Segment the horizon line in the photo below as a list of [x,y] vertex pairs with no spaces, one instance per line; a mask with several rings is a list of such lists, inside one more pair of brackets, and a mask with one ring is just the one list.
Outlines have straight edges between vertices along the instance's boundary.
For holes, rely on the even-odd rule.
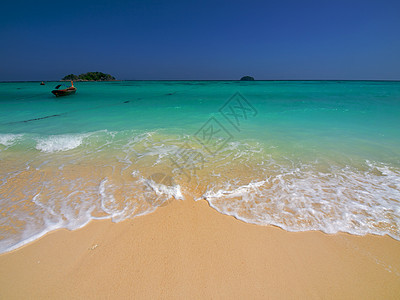
[[[241,81],[245,82],[258,81],[362,81],[371,82],[375,81],[395,82],[399,82],[400,79],[257,79],[251,80],[229,79],[118,79],[114,80],[94,81],[77,80],[74,82],[98,82],[133,81]],[[23,82],[52,82],[71,81],[69,80],[0,80],[0,83]]]

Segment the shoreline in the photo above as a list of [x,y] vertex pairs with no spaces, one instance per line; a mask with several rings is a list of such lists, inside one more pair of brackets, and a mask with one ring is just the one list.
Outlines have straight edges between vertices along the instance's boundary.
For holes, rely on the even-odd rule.
[[273,226],[261,226],[246,223],[213,210],[206,201],[175,200],[163,207],[159,207],[155,212],[118,223],[113,223],[109,220],[92,221],[83,228],[73,231],[58,229],[18,249],[0,255],[0,298],[51,298],[146,297],[203,298],[207,297],[230,298],[248,297],[257,298],[356,298],[396,298],[400,293],[400,242],[386,236],[357,236],[344,233],[329,235],[318,231],[300,232],[288,232]]

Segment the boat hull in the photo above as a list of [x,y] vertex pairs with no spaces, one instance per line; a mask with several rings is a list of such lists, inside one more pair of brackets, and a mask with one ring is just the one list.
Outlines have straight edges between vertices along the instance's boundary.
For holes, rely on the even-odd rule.
[[72,95],[73,94],[75,94],[76,90],[76,88],[67,88],[69,89],[57,90],[53,90],[52,92],[56,97]]

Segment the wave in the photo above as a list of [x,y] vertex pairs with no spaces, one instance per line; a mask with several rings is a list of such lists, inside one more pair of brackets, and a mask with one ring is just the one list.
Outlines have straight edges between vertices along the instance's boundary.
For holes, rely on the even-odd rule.
[[23,137],[23,134],[0,134],[0,145],[2,145],[8,147],[13,145],[14,144]]
[[366,161],[367,170],[362,170],[349,166],[342,168],[334,167],[328,172],[318,171],[318,166],[304,165],[293,169],[279,165],[278,171],[265,177],[264,179],[243,184],[237,184],[233,182],[225,182],[213,185],[203,194],[202,198],[206,199],[212,207],[224,214],[231,215],[243,221],[260,225],[274,225],[289,231],[300,231],[319,230],[330,234],[342,232],[358,235],[372,234],[383,235],[387,234],[400,241],[400,169],[377,163]]
[[[10,185],[2,183],[0,193],[0,211],[8,211],[8,215],[0,220],[0,253],[11,251],[20,247],[38,238],[51,231],[61,228],[75,230],[83,227],[92,220],[105,219],[110,219],[115,222],[119,222],[129,218],[150,213],[160,206],[164,205],[173,199],[184,200],[180,186],[173,181],[171,177],[161,173],[146,177],[138,171],[133,171],[129,177],[120,169],[120,176],[107,176],[102,179],[98,176],[87,177],[73,176],[68,178],[67,174],[71,174],[71,170],[64,168],[62,172],[55,172],[56,174],[47,174],[30,171],[18,174],[9,179]],[[20,184],[21,183],[29,183],[28,187]],[[84,173],[90,171],[81,169]],[[16,183],[19,183],[19,188],[16,188]],[[10,198],[14,201],[6,201]]]
[[[52,135],[39,135],[31,133],[19,134],[0,134],[0,145],[6,146],[5,150],[15,145],[19,145],[21,150],[29,151],[33,149],[46,153],[62,152],[72,150],[84,145],[90,148],[94,142],[94,144],[98,143],[104,146],[118,133],[105,130],[84,133]],[[133,131],[132,135],[137,135]]]
[[57,135],[51,136],[44,138],[38,138],[36,148],[37,149],[44,152],[53,152],[66,151],[74,149],[80,146],[83,142],[84,138],[88,136],[87,134],[78,134],[74,135]]
[[[9,147],[18,144],[26,151],[6,152],[7,160],[0,171],[0,213],[7,212],[6,217],[0,219],[0,253],[13,250],[57,228],[78,229],[94,219],[110,219],[116,222],[152,212],[158,207],[168,204],[171,199],[184,200],[183,194],[190,193],[191,197],[205,199],[218,211],[249,223],[278,226],[289,231],[321,230],[327,233],[345,232],[361,235],[369,233],[383,235],[387,234],[400,241],[400,168],[379,162],[365,161],[344,166],[328,159],[323,163],[307,161],[300,156],[295,160],[289,160],[275,147],[252,140],[230,142],[214,154],[210,154],[188,135],[170,134],[163,130],[140,132],[132,130],[115,132],[104,130],[90,133],[46,136],[22,135],[0,135],[2,145]],[[185,161],[187,157],[198,158],[196,166],[190,165]]]

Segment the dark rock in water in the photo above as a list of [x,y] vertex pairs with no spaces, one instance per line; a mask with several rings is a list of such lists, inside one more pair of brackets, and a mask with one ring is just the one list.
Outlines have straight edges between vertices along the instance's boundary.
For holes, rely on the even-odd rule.
[[245,76],[240,79],[242,81],[254,81],[254,78],[250,76]]

